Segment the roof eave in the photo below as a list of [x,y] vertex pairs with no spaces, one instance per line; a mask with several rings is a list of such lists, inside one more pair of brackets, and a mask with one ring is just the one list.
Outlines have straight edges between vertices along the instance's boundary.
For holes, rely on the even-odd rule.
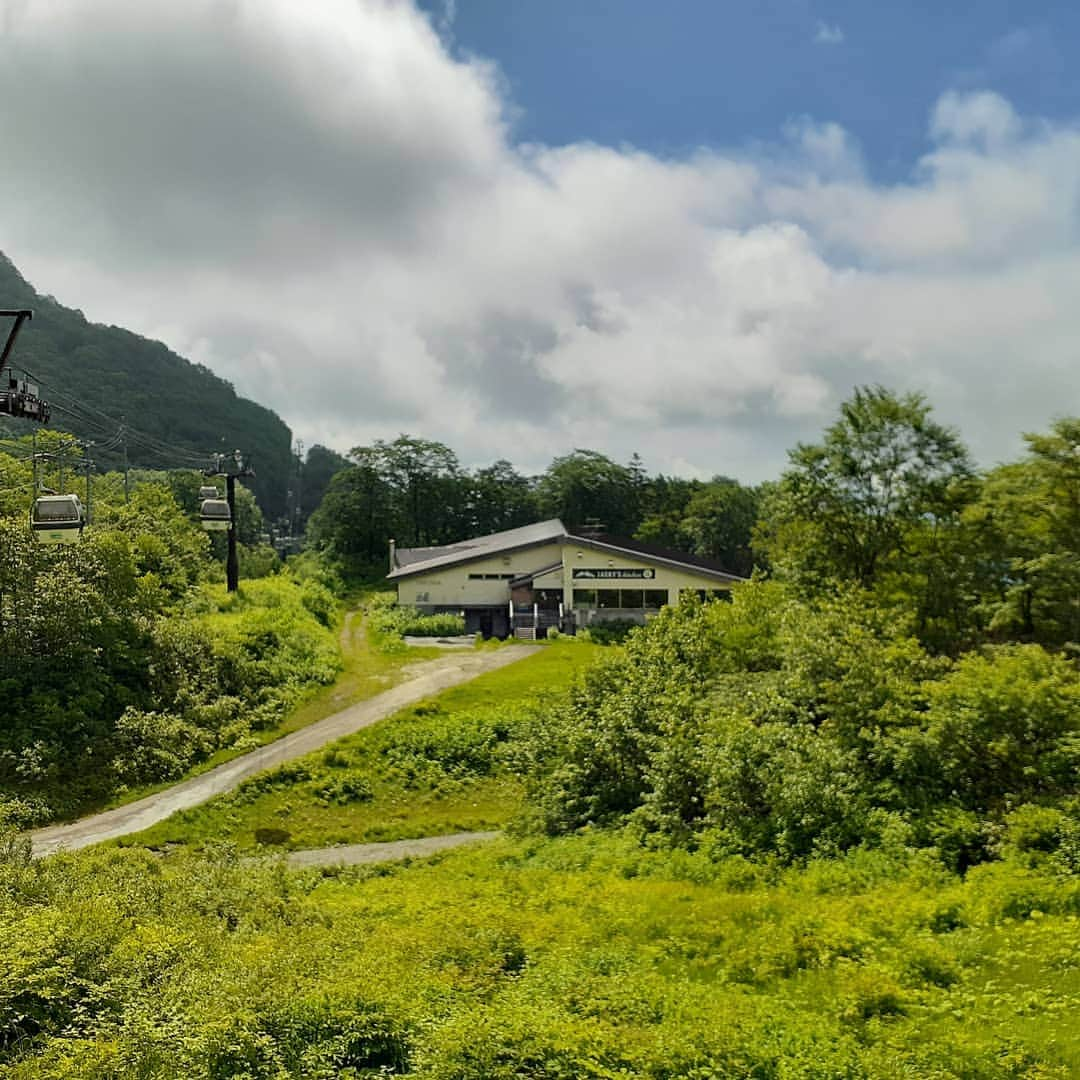
[[747,583],[749,579],[722,570],[703,567],[662,556],[621,547],[616,544],[595,539],[568,534],[563,543],[573,543],[596,550],[616,552],[625,556],[647,561],[652,561],[688,572],[713,578],[734,584]]
[[398,568],[387,575],[387,580],[399,580],[418,575],[456,567],[542,546],[564,542],[565,536],[554,535],[546,538],[493,551],[489,551],[438,560],[427,563],[420,563]]

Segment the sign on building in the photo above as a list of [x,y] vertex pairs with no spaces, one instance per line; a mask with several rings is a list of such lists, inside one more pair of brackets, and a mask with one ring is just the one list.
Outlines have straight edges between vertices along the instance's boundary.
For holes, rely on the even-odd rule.
[[576,580],[629,579],[655,579],[655,570],[651,568],[578,568],[573,569],[572,577]]

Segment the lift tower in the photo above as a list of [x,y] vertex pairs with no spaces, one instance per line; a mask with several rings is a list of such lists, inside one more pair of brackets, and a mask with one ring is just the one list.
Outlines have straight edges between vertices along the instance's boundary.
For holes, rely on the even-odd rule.
[[227,592],[237,591],[239,580],[239,568],[237,546],[237,517],[235,497],[235,485],[237,479],[255,476],[254,469],[247,465],[240,451],[236,450],[230,458],[223,455],[216,455],[215,464],[204,471],[204,475],[211,477],[223,476],[226,480],[227,499],[230,515],[230,524],[228,530],[228,548],[226,566]]
[[9,318],[13,321],[0,354],[0,415],[29,419],[41,423],[47,423],[50,416],[49,404],[39,398],[37,386],[9,371],[5,371],[19,333],[24,323],[32,318],[32,311],[28,309],[0,310],[0,318]]

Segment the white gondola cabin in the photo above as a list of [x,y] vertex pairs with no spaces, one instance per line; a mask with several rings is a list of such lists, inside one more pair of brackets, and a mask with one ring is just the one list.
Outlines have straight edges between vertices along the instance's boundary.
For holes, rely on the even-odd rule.
[[74,494],[42,496],[36,499],[31,510],[31,527],[39,542],[49,544],[71,544],[77,542],[81,536],[86,523],[85,513],[80,499]]
[[208,531],[227,531],[231,525],[231,513],[227,500],[219,498],[212,498],[201,502],[200,517],[203,528]]
[[207,485],[200,487],[198,496],[201,501],[219,499],[220,495],[218,488],[214,486]]

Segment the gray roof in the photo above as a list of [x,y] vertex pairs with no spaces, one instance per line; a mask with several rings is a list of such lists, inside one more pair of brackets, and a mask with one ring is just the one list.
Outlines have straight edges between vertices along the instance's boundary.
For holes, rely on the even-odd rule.
[[397,549],[395,553],[395,566],[387,578],[392,580],[485,558],[511,551],[557,541],[568,534],[559,518],[545,521],[441,547]]
[[536,570],[524,573],[510,581],[511,588],[525,582],[530,582],[537,578],[561,568],[563,564],[561,559],[558,561]]

